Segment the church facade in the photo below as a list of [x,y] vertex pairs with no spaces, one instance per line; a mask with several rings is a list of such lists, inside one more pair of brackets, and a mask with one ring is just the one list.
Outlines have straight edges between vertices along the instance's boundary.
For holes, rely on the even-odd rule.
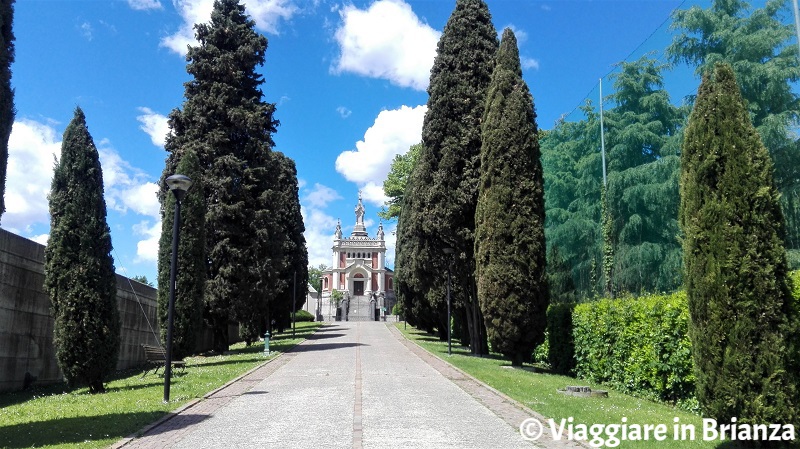
[[332,321],[336,316],[336,296],[340,297],[339,302],[341,319],[354,320],[376,320],[390,313],[396,301],[393,286],[393,271],[385,266],[385,255],[386,251],[385,236],[382,223],[378,225],[378,230],[375,238],[370,237],[364,223],[364,208],[360,192],[358,202],[355,210],[356,222],[350,237],[344,237],[342,233],[341,222],[337,222],[332,249],[332,268],[322,273],[321,314]]

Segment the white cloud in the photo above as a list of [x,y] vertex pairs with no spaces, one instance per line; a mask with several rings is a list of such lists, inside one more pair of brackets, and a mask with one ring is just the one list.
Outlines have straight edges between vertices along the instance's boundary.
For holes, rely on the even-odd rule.
[[159,147],[164,147],[166,137],[170,130],[168,122],[168,117],[157,113],[146,107],[141,107],[137,109],[143,114],[136,117],[141,124],[140,129],[149,135],[153,144]]
[[539,68],[539,61],[535,59],[527,57],[521,57],[521,65],[523,69],[529,69],[538,70]]
[[133,167],[114,150],[106,146],[108,142],[101,142],[101,147],[98,149],[103,172],[105,195],[106,203],[109,208],[124,214],[130,209],[135,213],[155,218],[160,218],[160,208],[156,195],[158,189],[157,185],[149,180],[149,176],[140,170]]
[[331,262],[331,247],[334,237],[334,233],[337,220],[323,211],[330,201],[341,199],[341,195],[329,187],[319,184],[315,184],[313,189],[304,192],[301,198],[301,212],[304,220],[305,230],[304,234],[308,251],[309,265],[316,266],[322,264],[330,266]]
[[392,161],[397,154],[403,154],[407,152],[410,146],[421,141],[421,132],[423,121],[427,106],[423,105],[412,108],[405,105],[396,110],[385,110],[379,113],[372,126],[365,132],[364,139],[356,143],[356,150],[343,151],[336,160],[336,170],[349,181],[357,183],[365,192],[365,199],[378,206],[383,205],[385,198],[381,193],[377,194],[375,190],[381,186],[389,171]]
[[[162,39],[161,45],[183,56],[187,53],[187,45],[197,45],[194,35],[194,24],[209,22],[213,8],[213,0],[173,0],[174,6],[183,19],[183,23],[176,33]],[[248,0],[244,2],[247,14],[255,21],[257,29],[273,34],[278,34],[278,21],[283,20],[289,20],[300,10],[293,0]]]
[[92,25],[88,22],[84,22],[79,25],[78,24],[78,29],[82,36],[89,41],[93,40],[93,29]]
[[315,182],[314,189],[304,194],[304,201],[310,208],[317,209],[325,208],[331,201],[342,199],[341,195],[333,189]]
[[384,205],[389,199],[384,193],[383,188],[383,183],[378,184],[374,182],[369,182],[361,187],[362,195],[364,200],[375,205],[380,206]]
[[29,239],[35,242],[46,246],[49,239],[49,234],[40,234],[42,235],[31,236]]
[[135,10],[144,10],[163,9],[163,7],[159,0],[127,0],[128,5]]
[[410,87],[417,90],[426,90],[429,80],[430,72],[436,53],[436,47],[441,33],[420,21],[409,5],[402,0],[377,0],[366,11],[349,4],[340,10],[342,24],[335,34],[335,38],[340,47],[341,54],[333,69],[336,73],[349,72],[370,77],[386,79],[401,87]]
[[157,263],[158,257],[159,241],[161,233],[161,220],[159,219],[153,224],[147,220],[141,222],[133,226],[133,231],[134,235],[145,237],[137,242],[137,255],[133,262],[137,263],[144,262]]
[[56,159],[60,152],[61,143],[53,127],[31,120],[23,119],[14,122],[9,141],[9,154],[5,197],[6,211],[2,218],[3,227],[17,233],[30,232],[31,227],[36,224],[49,224],[49,209],[47,197],[50,191],[53,169]]
[[352,113],[352,111],[347,108],[343,106],[341,106],[336,109],[340,116],[345,119],[349,117]]

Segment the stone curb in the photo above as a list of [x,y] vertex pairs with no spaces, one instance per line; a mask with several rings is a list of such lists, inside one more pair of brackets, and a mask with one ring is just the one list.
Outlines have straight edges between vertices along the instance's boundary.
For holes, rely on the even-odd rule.
[[[443,363],[461,375],[466,379],[491,392],[531,417],[535,418],[541,422],[545,422],[548,419],[543,415],[533,410],[524,404],[510,397],[471,375],[462,370],[451,363],[428,350],[407,337],[393,323],[385,323],[392,333],[399,339],[401,338],[434,359]],[[508,416],[504,416],[501,412],[486,404],[471,392],[467,390],[455,379],[450,378],[434,366],[433,367],[439,373],[446,377],[488,408],[502,419],[514,427],[517,426],[509,422]],[[553,441],[552,443],[565,443],[577,446],[583,448],[589,448],[586,442],[577,440],[572,440],[568,441],[558,442]],[[547,444],[546,441],[539,440],[534,443],[538,444]],[[430,365],[428,361],[423,358],[423,360]]]

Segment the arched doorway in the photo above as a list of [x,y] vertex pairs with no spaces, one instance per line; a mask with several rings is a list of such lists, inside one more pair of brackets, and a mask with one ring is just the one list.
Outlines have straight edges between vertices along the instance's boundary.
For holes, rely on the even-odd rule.
[[364,275],[360,273],[356,273],[353,277],[353,296],[364,296],[365,286],[365,280]]

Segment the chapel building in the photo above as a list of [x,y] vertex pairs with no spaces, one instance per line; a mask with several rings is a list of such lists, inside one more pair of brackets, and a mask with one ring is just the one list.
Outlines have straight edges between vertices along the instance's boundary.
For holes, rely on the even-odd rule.
[[358,202],[355,210],[356,222],[350,237],[343,237],[340,220],[336,225],[332,250],[332,268],[323,272],[322,287],[321,314],[331,321],[337,317],[333,291],[341,292],[341,310],[339,315],[342,320],[377,320],[390,314],[396,301],[393,286],[393,271],[385,266],[385,255],[386,251],[385,236],[382,223],[379,224],[376,238],[370,238],[364,223],[364,208],[360,192]]

